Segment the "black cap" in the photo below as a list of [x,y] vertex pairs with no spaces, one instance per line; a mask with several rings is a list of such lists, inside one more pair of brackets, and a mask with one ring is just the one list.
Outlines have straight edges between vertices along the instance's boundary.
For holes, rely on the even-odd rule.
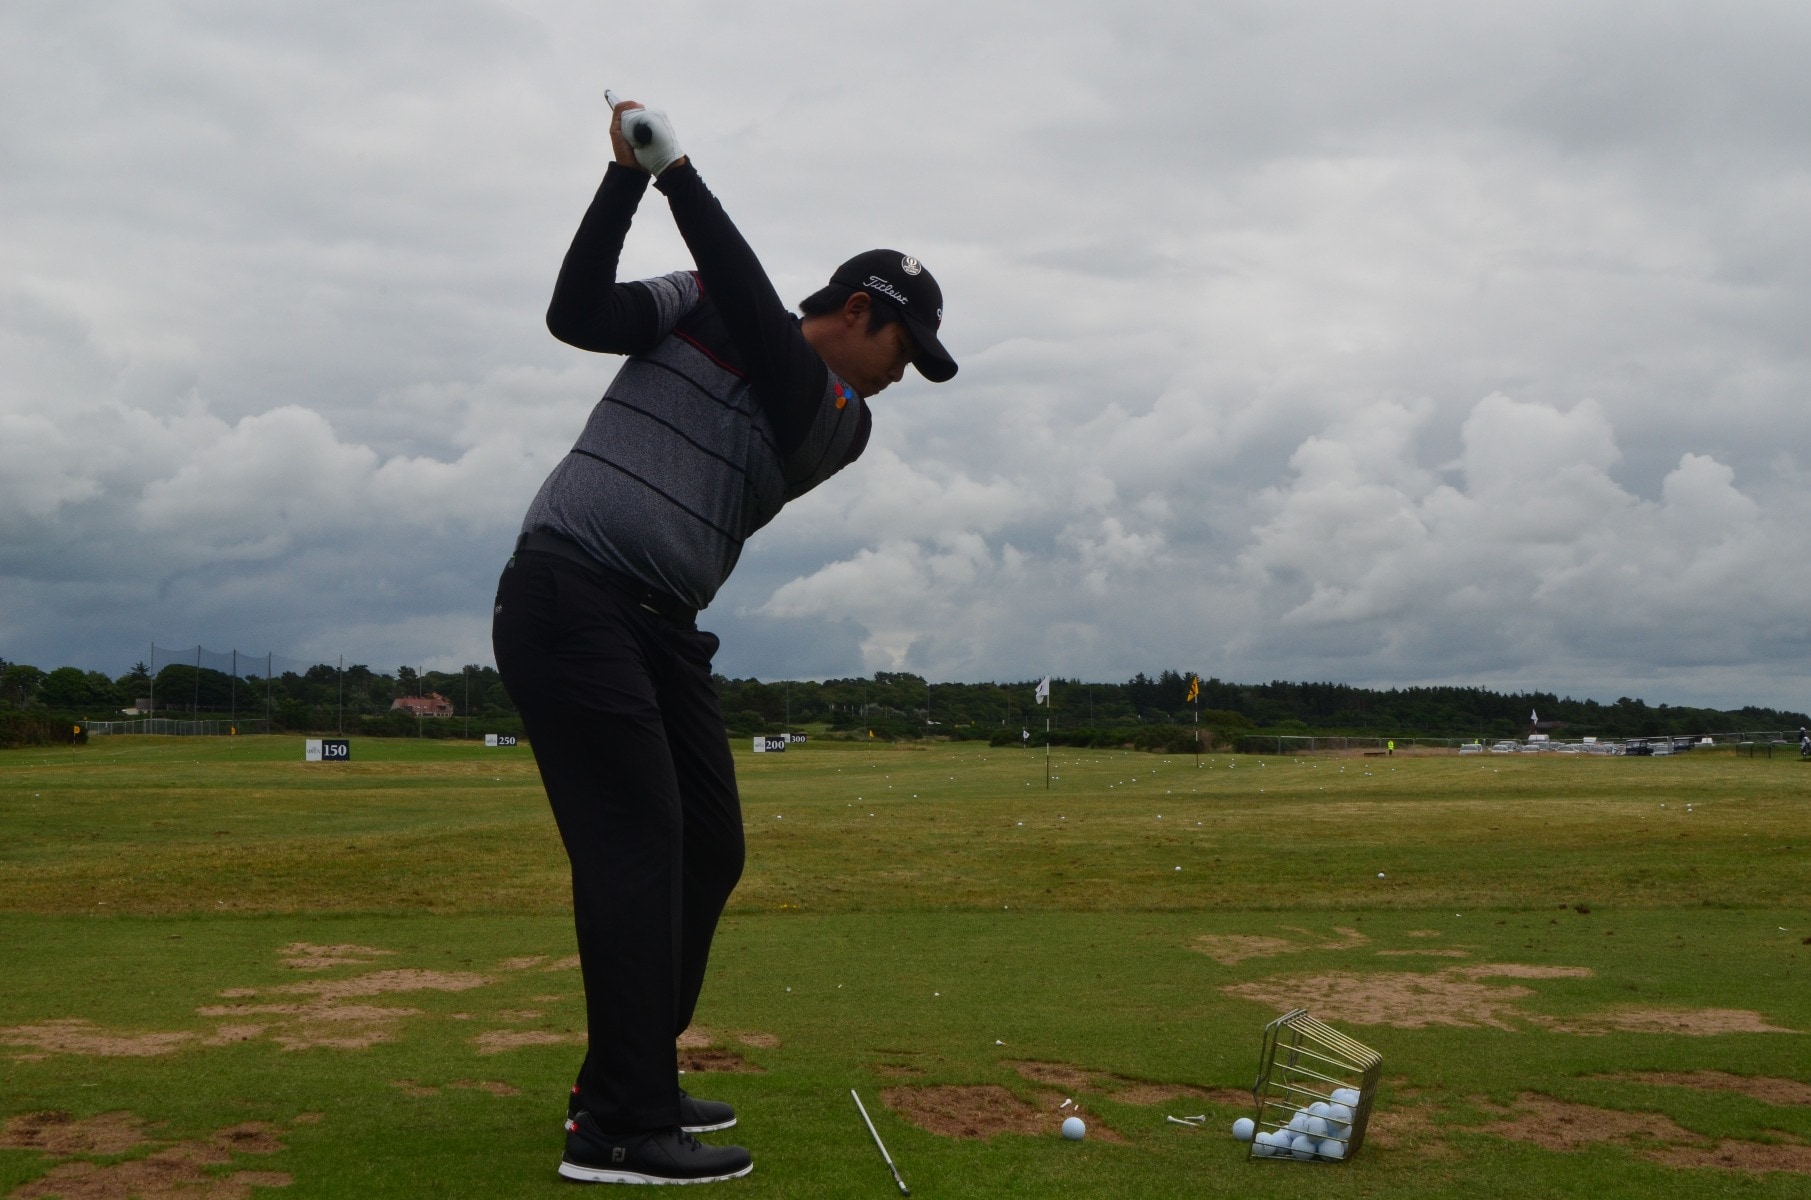
[[929,272],[914,258],[894,250],[877,249],[855,256],[837,268],[830,282],[868,293],[874,300],[888,303],[901,315],[917,347],[912,365],[931,382],[945,382],[957,373],[957,365],[936,336],[944,313],[941,289]]

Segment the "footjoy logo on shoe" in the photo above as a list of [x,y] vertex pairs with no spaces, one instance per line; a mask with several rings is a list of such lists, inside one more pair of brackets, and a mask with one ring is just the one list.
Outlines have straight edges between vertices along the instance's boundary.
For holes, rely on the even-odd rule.
[[626,1159],[626,1148],[621,1146],[612,1147],[611,1155],[613,1164],[622,1164]]

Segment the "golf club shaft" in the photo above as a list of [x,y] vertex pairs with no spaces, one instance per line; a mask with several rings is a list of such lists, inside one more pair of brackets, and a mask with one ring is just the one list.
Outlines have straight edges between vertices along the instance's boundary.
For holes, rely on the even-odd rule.
[[851,1095],[873,1140],[902,1195],[908,1197],[912,1194],[901,1178],[897,1168],[890,1157],[857,1092],[851,1088]]

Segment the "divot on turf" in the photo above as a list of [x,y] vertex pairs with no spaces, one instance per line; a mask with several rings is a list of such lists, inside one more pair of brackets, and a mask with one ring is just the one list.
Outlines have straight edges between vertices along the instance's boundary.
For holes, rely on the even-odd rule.
[[1620,1007],[1563,1019],[1522,1010],[1521,1003],[1536,993],[1520,984],[1492,984],[1484,981],[1495,979],[1533,980],[1595,977],[1588,967],[1492,963],[1451,968],[1429,973],[1388,972],[1365,975],[1350,972],[1270,977],[1221,987],[1225,993],[1285,1010],[1306,1006],[1326,1020],[1404,1028],[1424,1028],[1432,1026],[1481,1027],[1512,1031],[1535,1027],[1551,1032],[1587,1036],[1624,1032],[1703,1036],[1737,1033],[1791,1033],[1796,1031],[1769,1023],[1761,1014],[1743,1009],[1669,1009]]
[[1154,1106],[1182,1097],[1198,1099],[1211,1103],[1250,1108],[1253,1102],[1250,1091],[1229,1088],[1211,1089],[1183,1083],[1169,1083],[1137,1079],[1117,1074],[1095,1071],[1069,1064],[1037,1061],[1010,1061],[1003,1063],[1028,1081],[1057,1086],[1073,1093],[1093,1092],[1116,1102],[1136,1106]]
[[36,1150],[55,1157],[78,1155],[113,1155],[125,1153],[150,1142],[143,1119],[129,1112],[110,1112],[78,1120],[66,1112],[47,1111],[14,1116],[0,1128],[0,1147]]
[[[54,1196],[61,1200],[250,1200],[253,1190],[291,1186],[292,1176],[279,1172],[244,1170],[221,1173],[218,1168],[232,1166],[241,1155],[268,1155],[284,1149],[270,1124],[250,1122],[218,1130],[211,1138],[178,1142],[139,1158],[104,1165],[69,1156],[76,1154],[110,1154],[124,1151],[98,1147],[45,1152],[64,1158],[39,1178],[8,1193],[11,1200],[41,1200]],[[125,1150],[149,1143],[143,1138]],[[107,1114],[136,1121],[130,1114]]]
[[18,1061],[39,1061],[53,1054],[70,1054],[97,1057],[152,1057],[170,1053],[196,1038],[195,1033],[175,1031],[128,1032],[104,1029],[83,1018],[62,1018],[0,1030],[0,1044],[27,1048],[27,1053],[12,1056]]
[[1726,1091],[1739,1093],[1768,1104],[1787,1106],[1811,1106],[1811,1083],[1786,1078],[1742,1076],[1716,1070],[1702,1070],[1690,1072],[1647,1071],[1596,1076],[1595,1078],[1657,1086],[1682,1087],[1706,1091]]
[[292,969],[314,971],[349,965],[369,965],[378,957],[395,955],[397,951],[351,944],[331,945],[319,945],[297,941],[279,951],[284,966]]
[[[1058,1135],[1062,1118],[1080,1110],[1063,1107],[1060,1093],[1040,1093],[1036,1103],[1028,1102],[1000,1085],[904,1085],[881,1089],[881,1101],[906,1121],[939,1136],[984,1140],[1004,1133],[1043,1137]],[[1105,1124],[1096,1114],[1085,1114],[1089,1137],[1100,1141],[1124,1142],[1125,1138]]]
[[1306,939],[1320,939],[1301,941],[1269,935],[1237,934],[1199,934],[1191,941],[1190,948],[1206,955],[1228,967],[1251,958],[1271,957],[1317,950],[1334,950],[1349,949],[1369,944],[1370,939],[1359,931],[1344,927],[1334,927],[1335,937],[1325,938],[1301,927],[1289,926],[1288,931],[1299,933]]

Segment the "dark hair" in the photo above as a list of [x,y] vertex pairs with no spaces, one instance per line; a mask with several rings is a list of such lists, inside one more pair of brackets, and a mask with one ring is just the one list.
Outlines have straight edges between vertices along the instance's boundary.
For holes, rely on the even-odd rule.
[[[829,314],[840,310],[850,297],[860,290],[832,282],[800,302],[799,309],[802,316],[809,317]],[[890,324],[900,322],[902,316],[892,303],[879,300],[869,293],[872,302],[869,309],[869,333],[875,333]]]

